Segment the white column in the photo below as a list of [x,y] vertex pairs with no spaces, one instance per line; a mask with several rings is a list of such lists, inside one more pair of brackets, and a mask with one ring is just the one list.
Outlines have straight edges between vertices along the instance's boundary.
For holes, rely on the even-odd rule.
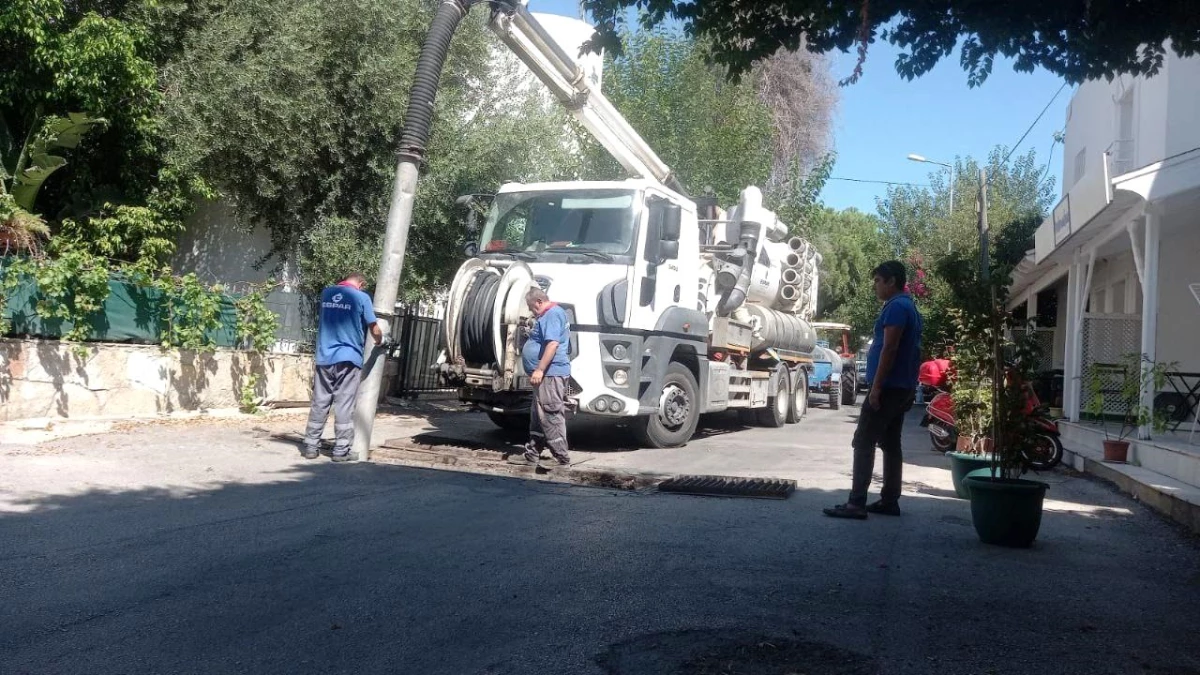
[[[1160,217],[1148,208],[1144,217],[1143,280],[1142,295],[1141,349],[1143,356],[1152,363],[1156,358],[1157,323],[1158,313],[1158,280],[1160,249]],[[1142,391],[1142,404],[1152,411],[1155,384],[1151,381],[1145,384]],[[1148,425],[1139,429],[1139,439],[1148,440],[1151,436],[1152,428]],[[1147,370],[1151,365],[1147,363],[1142,366]]]
[[1034,321],[1036,327],[1036,321],[1038,314],[1038,292],[1031,289],[1027,295],[1026,308],[1027,306],[1027,317],[1030,321]]
[[1079,310],[1076,306],[1081,273],[1078,252],[1076,252],[1068,271],[1068,279],[1066,296],[1067,306],[1065,325],[1059,326],[1059,330],[1066,331],[1064,346],[1064,372],[1063,413],[1072,421],[1079,421],[1079,404],[1076,384],[1078,377],[1078,355],[1076,351],[1074,338],[1076,321],[1076,315]]

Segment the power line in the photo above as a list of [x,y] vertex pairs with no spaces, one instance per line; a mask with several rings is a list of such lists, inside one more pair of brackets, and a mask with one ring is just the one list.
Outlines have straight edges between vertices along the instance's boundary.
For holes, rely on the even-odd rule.
[[827,179],[832,180],[852,182],[876,184],[881,184],[899,186],[922,187],[929,187],[929,184],[921,184],[879,180],[864,179],[844,177],[832,177],[832,176]]
[[1067,82],[1064,82],[1046,105],[1025,131],[1020,138],[1007,154],[1001,164],[1006,164],[1009,159],[1015,152],[1028,135],[1041,119],[1056,99],[1067,86]]

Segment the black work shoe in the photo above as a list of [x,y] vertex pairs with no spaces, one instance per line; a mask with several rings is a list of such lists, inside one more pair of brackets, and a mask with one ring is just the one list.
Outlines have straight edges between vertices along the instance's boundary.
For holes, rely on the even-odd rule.
[[510,464],[521,466],[536,466],[539,462],[539,456],[527,452],[519,456],[511,456],[506,460]]
[[353,461],[357,459],[357,455],[353,453],[348,453],[343,455],[332,455],[331,458],[332,462],[336,462],[338,463],[342,462]]
[[570,461],[569,457],[562,457],[564,458],[554,457],[554,463],[559,466],[570,466]]
[[847,503],[828,508],[823,509],[824,514],[831,517],[838,518],[863,520],[868,517],[867,509],[863,507],[852,505]]
[[897,502],[886,502],[882,500],[878,500],[868,505],[865,510],[869,513],[893,516],[900,516],[901,512]]
[[306,459],[310,459],[309,460],[318,458],[320,454],[318,449],[306,447],[302,452],[302,456]]

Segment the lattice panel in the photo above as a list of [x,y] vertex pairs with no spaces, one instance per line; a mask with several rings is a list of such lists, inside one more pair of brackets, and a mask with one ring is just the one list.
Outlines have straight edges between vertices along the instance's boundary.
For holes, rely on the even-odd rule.
[[1083,324],[1082,372],[1083,378],[1082,394],[1086,404],[1091,373],[1097,372],[1101,375],[1105,414],[1121,414],[1122,410],[1119,394],[1121,383],[1121,367],[1129,354],[1141,354],[1141,318],[1124,315],[1107,315],[1085,314]]
[[[1053,360],[1055,328],[1036,328],[1034,331],[1034,336],[1039,348],[1039,353],[1040,359],[1037,366],[1037,372],[1047,372],[1054,369],[1054,364]],[[1024,329],[1013,329],[1014,339],[1022,339],[1027,331]]]

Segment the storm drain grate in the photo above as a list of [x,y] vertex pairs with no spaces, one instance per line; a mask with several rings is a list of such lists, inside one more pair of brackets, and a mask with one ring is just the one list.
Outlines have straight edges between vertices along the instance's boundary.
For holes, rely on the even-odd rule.
[[739,497],[774,499],[786,499],[794,491],[796,484],[795,480],[766,478],[747,478],[720,476],[679,476],[660,483],[657,488],[662,492],[708,496]]

